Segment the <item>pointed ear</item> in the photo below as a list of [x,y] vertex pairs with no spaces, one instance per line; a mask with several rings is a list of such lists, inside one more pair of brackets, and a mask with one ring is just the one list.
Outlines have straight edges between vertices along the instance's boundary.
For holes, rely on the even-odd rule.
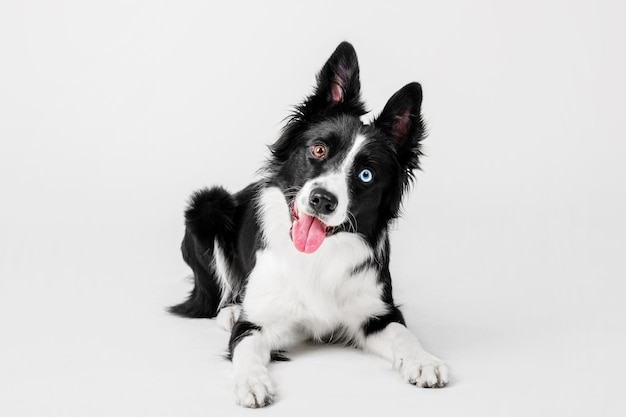
[[397,149],[410,142],[421,139],[423,128],[420,115],[422,98],[422,90],[419,83],[410,83],[394,94],[388,101],[379,117],[375,119],[374,125],[386,133]]
[[421,116],[422,90],[419,83],[409,83],[393,95],[388,101],[379,117],[374,120],[373,125],[385,133],[395,148],[399,159],[403,166],[410,170],[414,169],[418,167],[418,159],[421,154],[419,148],[419,144],[424,135],[424,125]]
[[335,109],[347,112],[351,112],[361,115],[365,113],[364,106],[360,99],[360,90],[359,67],[356,53],[352,45],[347,42],[342,42],[333,53],[317,75],[317,84],[314,94],[305,102],[304,109],[307,112],[323,112],[331,109]]

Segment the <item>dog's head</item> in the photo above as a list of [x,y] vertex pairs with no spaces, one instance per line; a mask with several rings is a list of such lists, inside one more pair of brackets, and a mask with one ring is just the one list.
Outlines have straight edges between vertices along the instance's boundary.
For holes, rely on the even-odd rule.
[[317,75],[317,85],[313,94],[297,107],[294,116],[290,119],[276,143],[271,147],[270,172],[271,180],[282,189],[291,208],[293,221],[292,239],[296,248],[302,252],[311,253],[317,250],[326,237],[339,233],[359,233],[372,243],[377,240],[390,221],[398,215],[402,198],[413,177],[413,170],[419,167],[420,142],[424,135],[424,128],[420,113],[422,90],[418,83],[407,84],[390,98],[380,115],[366,125],[360,119],[366,112],[360,96],[359,68],[354,48],[348,42],[340,44]]

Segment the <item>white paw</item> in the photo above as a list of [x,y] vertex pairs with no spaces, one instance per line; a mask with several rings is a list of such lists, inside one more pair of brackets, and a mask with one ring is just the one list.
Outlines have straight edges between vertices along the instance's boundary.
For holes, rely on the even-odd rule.
[[216,318],[217,326],[229,332],[231,332],[234,325],[238,320],[241,314],[241,307],[238,305],[232,305],[221,308]]
[[266,406],[272,403],[274,399],[275,393],[267,368],[260,365],[251,370],[248,370],[245,374],[235,375],[234,386],[234,390],[237,404],[250,408],[258,408]]
[[425,352],[418,354],[396,359],[393,364],[394,369],[398,370],[404,379],[408,382],[419,387],[430,388],[438,388],[446,386],[449,381],[448,367],[443,361]]

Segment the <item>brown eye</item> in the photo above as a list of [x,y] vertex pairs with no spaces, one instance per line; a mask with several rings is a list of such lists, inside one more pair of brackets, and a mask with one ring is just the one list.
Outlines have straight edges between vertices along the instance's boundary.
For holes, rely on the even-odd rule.
[[325,158],[325,157],[327,153],[327,149],[325,145],[319,144],[315,144],[317,145],[312,146],[311,151],[314,157],[321,159]]

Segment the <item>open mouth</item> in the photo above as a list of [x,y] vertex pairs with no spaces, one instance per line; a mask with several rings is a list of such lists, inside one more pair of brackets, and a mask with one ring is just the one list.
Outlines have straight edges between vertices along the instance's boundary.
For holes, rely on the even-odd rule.
[[309,254],[315,252],[321,245],[326,237],[331,235],[336,231],[335,227],[329,226],[316,217],[299,211],[294,201],[291,206],[292,225],[291,232],[292,242],[297,250]]

